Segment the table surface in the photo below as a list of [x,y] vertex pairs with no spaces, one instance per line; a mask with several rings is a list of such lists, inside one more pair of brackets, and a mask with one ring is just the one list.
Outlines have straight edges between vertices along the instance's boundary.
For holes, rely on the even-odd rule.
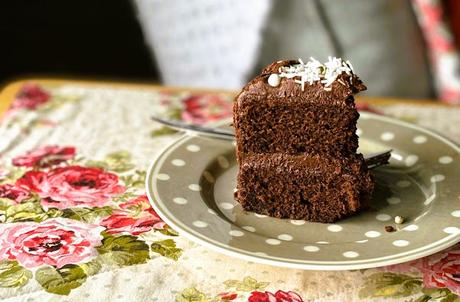
[[[148,120],[152,113],[194,122],[213,121],[231,113],[232,91],[162,87],[148,84],[48,79],[25,79],[6,85],[0,94],[0,138],[0,282],[0,300],[5,301],[79,301],[83,298],[93,301],[251,301],[429,301],[460,302],[460,280],[457,275],[460,270],[460,246],[413,262],[377,269],[329,272],[277,268],[227,257],[190,242],[165,225],[148,204],[144,190],[145,171],[150,161],[178,137]],[[460,107],[452,107],[428,100],[405,100],[386,98],[360,97],[358,103],[371,104],[372,110],[434,129],[456,141],[460,142]],[[214,109],[206,109],[210,103]]]

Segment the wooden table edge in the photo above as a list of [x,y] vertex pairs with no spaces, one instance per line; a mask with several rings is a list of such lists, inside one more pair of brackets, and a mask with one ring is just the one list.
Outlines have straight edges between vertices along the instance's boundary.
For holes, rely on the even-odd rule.
[[[179,87],[166,86],[150,83],[128,82],[116,81],[94,80],[64,79],[60,78],[27,78],[23,79],[12,81],[3,86],[0,92],[0,115],[2,115],[9,107],[15,96],[21,87],[27,83],[35,83],[47,86],[58,86],[68,84],[82,85],[92,87],[111,87],[133,89],[151,90],[178,91],[189,90],[187,91],[206,93],[219,93],[236,95],[236,91],[217,89],[201,88]],[[427,99],[419,99],[421,100],[375,97],[363,96],[361,97],[357,97],[357,102],[384,106],[388,105],[403,104],[422,106],[450,106],[446,104]]]

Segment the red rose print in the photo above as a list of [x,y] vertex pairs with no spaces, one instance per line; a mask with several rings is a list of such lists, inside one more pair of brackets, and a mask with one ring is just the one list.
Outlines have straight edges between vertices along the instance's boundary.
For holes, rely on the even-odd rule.
[[70,207],[94,207],[103,206],[110,202],[112,196],[125,192],[125,187],[119,184],[117,175],[102,170],[98,168],[92,168],[77,166],[67,166],[53,169],[48,172],[34,171],[29,171],[21,178],[16,183],[17,186],[27,189],[37,193],[42,198],[41,203],[46,208],[52,207],[62,209]]
[[238,294],[236,293],[222,292],[224,293],[219,293],[218,295],[222,302],[223,301],[231,301],[237,298],[238,296]]
[[119,205],[122,210],[118,210],[108,217],[103,219],[100,224],[101,225],[107,228],[107,232],[113,234],[123,233],[125,234],[138,235],[149,231],[153,229],[162,229],[166,225],[151,207],[146,196],[144,195]]
[[13,200],[18,203],[19,203],[30,196],[30,195],[29,191],[23,188],[14,185],[8,184],[2,184],[4,185],[0,185],[0,198],[7,198]]
[[182,113],[182,119],[188,122],[198,124],[203,124],[207,122],[214,121],[231,116],[232,114],[232,103],[228,101],[217,95],[205,94],[207,95],[193,95],[187,98],[183,101],[185,109]]
[[454,294],[460,295],[460,246],[457,246],[450,250],[439,253],[422,259],[422,263],[420,268],[423,274],[424,285],[428,288],[449,288]]
[[12,161],[13,165],[17,166],[34,167],[34,166],[41,167],[47,167],[58,164],[64,161],[72,159],[75,155],[75,147],[45,146],[40,148],[33,150],[23,155],[15,157]]
[[47,102],[51,95],[44,90],[38,85],[34,84],[26,84],[20,90],[12,104],[11,109],[18,109],[23,108],[33,110],[38,106]]
[[254,291],[248,299],[248,302],[303,302],[302,298],[296,293],[291,291],[287,292],[286,292],[279,290],[274,294],[272,293],[267,291],[263,292]]
[[31,268],[46,264],[59,267],[84,261],[97,255],[97,251],[93,248],[101,244],[102,237],[100,234],[103,229],[102,227],[90,224],[86,224],[73,220],[61,218],[47,220],[41,223],[29,222],[6,224],[0,224],[0,259],[16,260],[26,268]]

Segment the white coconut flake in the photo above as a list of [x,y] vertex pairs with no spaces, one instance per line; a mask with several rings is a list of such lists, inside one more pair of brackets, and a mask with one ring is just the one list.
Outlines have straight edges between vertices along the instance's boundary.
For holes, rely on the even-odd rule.
[[306,82],[310,85],[318,81],[324,84],[325,90],[330,91],[330,87],[334,81],[336,81],[338,76],[344,73],[350,76],[350,83],[352,83],[353,67],[349,61],[345,61],[340,58],[333,57],[329,57],[327,62],[323,64],[317,60],[311,57],[309,61],[305,63],[302,59],[298,59],[299,64],[297,64],[279,67],[279,76],[282,78],[293,78],[297,77],[301,79],[295,79],[295,82],[301,84],[303,92]]

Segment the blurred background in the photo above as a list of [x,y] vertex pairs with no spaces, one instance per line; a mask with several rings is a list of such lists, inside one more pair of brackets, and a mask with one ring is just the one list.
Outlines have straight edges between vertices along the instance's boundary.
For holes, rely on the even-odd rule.
[[356,72],[368,86],[367,95],[393,97],[438,99],[450,103],[460,103],[460,61],[458,51],[460,44],[460,0],[348,0],[344,1],[322,0],[253,0],[249,1],[205,0],[94,0],[66,1],[44,0],[3,1],[0,5],[0,83],[31,76],[82,78],[149,82],[177,86],[232,89],[239,89],[264,66],[278,59],[314,57],[323,61],[329,56],[338,56],[351,60]]

